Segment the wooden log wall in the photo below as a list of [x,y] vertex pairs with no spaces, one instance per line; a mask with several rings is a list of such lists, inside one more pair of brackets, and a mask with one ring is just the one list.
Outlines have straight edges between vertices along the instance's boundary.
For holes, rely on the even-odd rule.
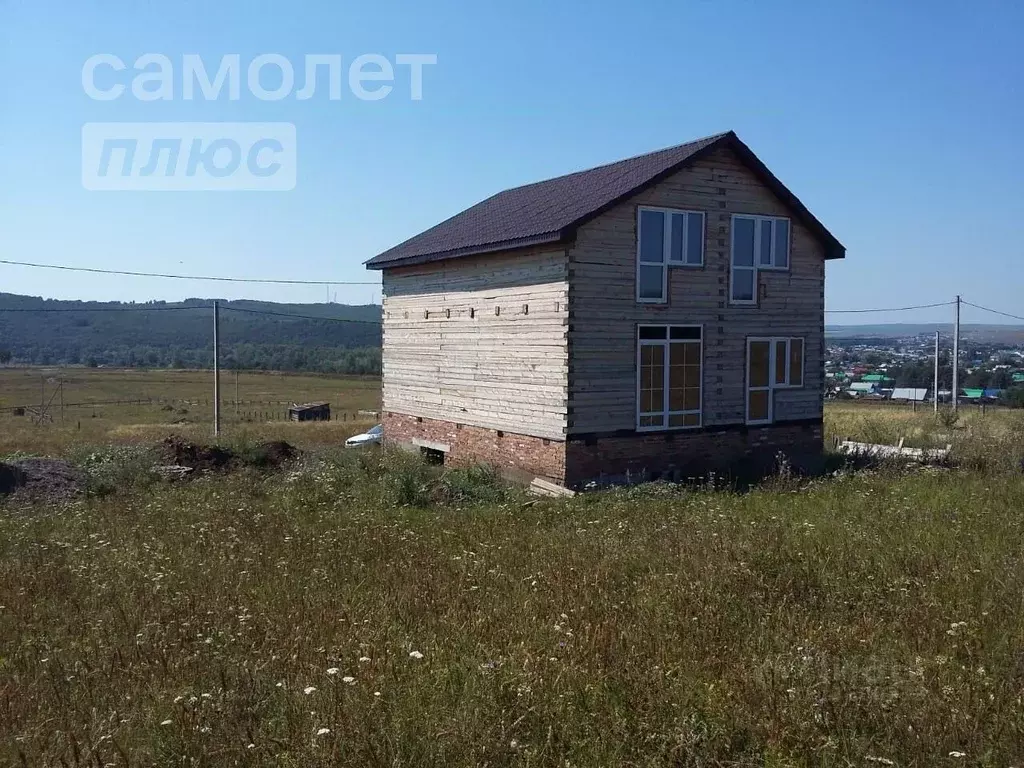
[[[746,338],[753,336],[795,336],[805,338],[805,379],[803,388],[775,391],[775,421],[821,417],[822,407],[824,336],[824,248],[790,210],[728,149],[722,149],[583,226],[569,252],[570,310],[569,434],[634,429],[636,422],[636,324],[641,323],[666,324],[704,324],[703,425],[744,424],[746,387]],[[638,205],[705,211],[705,259],[703,267],[669,267],[667,305],[638,304],[636,300],[636,225]],[[790,270],[759,272],[759,305],[737,307],[729,303],[731,215],[735,213],[787,216],[791,223]]]
[[564,441],[568,406],[568,287],[565,249],[528,250],[387,270],[383,274],[383,409],[388,411]]

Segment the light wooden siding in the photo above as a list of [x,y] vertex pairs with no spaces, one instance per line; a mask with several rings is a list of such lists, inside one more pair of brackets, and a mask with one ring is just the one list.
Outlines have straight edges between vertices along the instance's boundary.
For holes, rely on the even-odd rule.
[[[636,398],[636,328],[637,323],[704,324],[703,424],[707,426],[745,422],[746,339],[750,336],[797,336],[806,338],[805,387],[776,392],[775,419],[820,418],[822,411],[824,332],[824,248],[809,231],[728,149],[723,149],[583,226],[570,253],[570,434],[635,429]],[[663,306],[636,303],[636,211],[639,204],[704,211],[706,215],[705,265],[701,268],[673,267],[669,269],[669,302]],[[765,295],[758,306],[735,307],[728,303],[731,215],[735,213],[782,215],[791,220],[791,270],[758,273]]]
[[567,364],[568,285],[565,249],[560,248],[467,258],[420,266],[385,270],[383,277],[383,408],[389,411],[551,439],[565,440],[568,389]]

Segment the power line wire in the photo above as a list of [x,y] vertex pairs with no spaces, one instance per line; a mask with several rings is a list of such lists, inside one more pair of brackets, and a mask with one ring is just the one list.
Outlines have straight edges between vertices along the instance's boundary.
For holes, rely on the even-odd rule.
[[942,302],[932,304],[892,308],[864,309],[830,310],[826,309],[824,313],[828,314],[874,313],[891,312],[907,311],[932,308],[946,306],[951,306],[956,302]]
[[94,312],[141,312],[176,311],[206,309],[211,310],[213,306],[201,305],[193,306],[179,306],[167,307],[159,306],[147,307],[143,306],[137,307],[103,307],[81,308],[0,308],[0,312],[24,312],[47,313],[71,313]]
[[186,275],[155,273],[70,266],[34,263],[0,259],[0,264],[28,267],[100,274],[171,279],[264,284],[337,286],[378,286],[377,282],[280,279],[264,279]]
[[1017,320],[1024,321],[1024,317],[1011,314],[972,303],[962,299],[962,304],[986,311],[998,315]]

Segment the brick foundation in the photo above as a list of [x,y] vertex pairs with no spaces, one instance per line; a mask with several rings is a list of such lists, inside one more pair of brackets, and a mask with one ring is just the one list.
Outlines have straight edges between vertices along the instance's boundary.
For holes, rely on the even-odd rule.
[[383,420],[385,439],[389,444],[415,447],[415,440],[446,447],[445,463],[454,466],[489,465],[516,479],[530,480],[538,475],[575,488],[591,481],[621,482],[626,479],[660,477],[679,478],[703,475],[711,471],[730,476],[753,476],[772,471],[781,452],[795,467],[814,470],[821,460],[823,447],[821,420],[757,427],[734,426],[694,432],[643,433],[607,436],[573,437],[563,442],[390,412],[386,412]]
[[570,439],[566,449],[565,472],[567,485],[574,486],[597,480],[616,482],[624,480],[626,476],[679,478],[703,475],[709,472],[735,476],[762,475],[773,470],[780,452],[798,468],[814,470],[821,460],[823,448],[821,421],[805,423],[752,427],[739,426],[695,432],[644,433],[584,439]]
[[409,446],[416,440],[447,445],[450,449],[445,456],[445,465],[470,466],[477,464],[487,464],[508,475],[526,480],[541,476],[563,484],[565,465],[565,443],[558,441],[458,424],[450,422],[386,412],[383,423],[385,439],[390,444]]

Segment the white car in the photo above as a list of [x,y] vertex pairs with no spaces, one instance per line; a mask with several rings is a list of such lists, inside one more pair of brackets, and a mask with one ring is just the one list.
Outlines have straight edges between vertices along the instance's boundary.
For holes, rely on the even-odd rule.
[[376,425],[364,433],[352,436],[346,440],[345,446],[351,448],[355,448],[378,444],[382,443],[383,429],[382,425]]

